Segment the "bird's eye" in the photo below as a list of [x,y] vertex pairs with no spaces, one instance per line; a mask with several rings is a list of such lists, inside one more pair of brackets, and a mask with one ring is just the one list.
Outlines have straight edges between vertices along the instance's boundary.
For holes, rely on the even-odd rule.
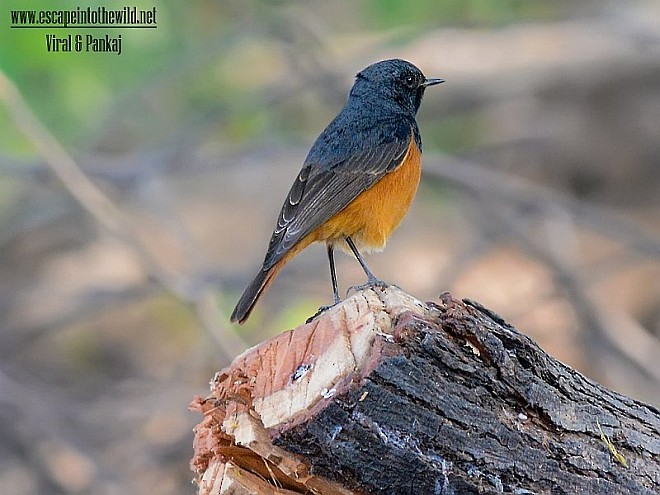
[[404,81],[406,85],[406,86],[411,87],[411,88],[415,86],[415,79],[412,75],[408,75],[404,77]]

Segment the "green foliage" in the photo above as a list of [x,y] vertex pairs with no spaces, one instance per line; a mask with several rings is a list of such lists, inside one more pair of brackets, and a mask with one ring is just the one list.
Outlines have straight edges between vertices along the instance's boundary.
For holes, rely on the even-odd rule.
[[[5,0],[2,5],[1,15],[5,19],[0,46],[0,66],[17,85],[37,114],[51,131],[66,142],[71,142],[74,138],[83,139],[96,128],[96,116],[110,109],[115,98],[141,82],[150,74],[165,63],[177,50],[167,9],[159,6],[157,13],[158,29],[100,29],[96,30],[43,28],[27,29],[10,29],[9,24],[9,14],[11,10],[73,9],[99,6],[97,2],[62,0],[55,5],[41,1]],[[113,36],[122,35],[122,54],[85,52],[49,52],[46,47],[46,35],[89,34],[96,36]],[[126,3],[119,0],[111,0],[102,4],[109,9],[125,7]],[[142,1],[133,3],[140,8],[149,8],[155,4]],[[0,149],[0,151],[14,151],[9,142],[10,149]],[[2,118],[0,129],[7,124]]]
[[[215,112],[229,118],[225,128],[231,140],[241,140],[260,135],[274,122],[265,112],[254,92],[268,84],[268,75],[278,60],[277,38],[282,27],[280,16],[292,8],[300,7],[294,2],[243,1],[239,3],[204,1],[184,4],[172,1],[153,2],[142,0],[133,3],[139,8],[157,7],[157,29],[98,29],[95,35],[122,35],[122,53],[54,53],[46,51],[46,34],[88,33],[86,30],[41,28],[35,29],[10,29],[8,19],[10,11],[48,8],[67,9],[98,7],[98,3],[82,0],[63,0],[54,5],[42,0],[4,0],[1,14],[5,19],[0,46],[0,66],[19,87],[34,110],[52,132],[67,145],[83,149],[86,143],[93,142],[108,120],[130,110],[136,132],[167,135],[176,126],[187,127],[192,119]],[[389,30],[400,27],[417,31],[439,25],[462,24],[491,25],[552,14],[558,8],[539,1],[504,0],[496,2],[488,0],[417,0],[406,2],[391,0],[366,0],[355,4],[342,4],[344,9],[353,9],[361,15],[340,14],[353,19],[352,30]],[[12,139],[14,132],[4,116],[0,113],[0,132],[11,137],[0,144],[0,152],[24,153],[29,149],[21,139]],[[102,4],[108,9],[123,8],[127,4],[120,0],[109,0]],[[292,130],[276,126],[276,132]]]
[[553,15],[557,12],[556,2],[544,2],[537,0],[419,0],[411,1],[389,0],[369,0],[363,4],[365,17],[379,28],[390,28],[406,25],[414,26],[419,29],[440,25],[479,25],[494,26],[527,19],[533,19]]
[[[191,119],[214,114],[227,118],[225,129],[228,139],[241,141],[259,135],[281,120],[268,116],[254,93],[268,75],[280,55],[274,41],[281,26],[279,16],[296,5],[290,2],[244,1],[238,7],[230,2],[215,3],[206,1],[183,4],[172,1],[151,2],[143,0],[133,3],[139,8],[157,7],[157,29],[99,29],[94,34],[122,35],[122,54],[106,53],[54,53],[46,51],[46,34],[87,33],[76,29],[10,29],[8,23],[4,26],[0,46],[0,66],[17,84],[34,110],[52,132],[67,145],[83,149],[86,143],[93,142],[107,121],[129,110],[134,121],[135,138],[144,142],[149,133],[167,135],[175,126],[188,127]],[[556,8],[539,1],[504,0],[497,2],[486,0],[418,0],[407,2],[391,0],[367,0],[353,5],[342,4],[362,13],[363,26],[355,25],[350,29],[379,30],[400,27],[417,31],[438,25],[463,24],[497,24],[551,14]],[[7,20],[11,10],[44,9],[48,8],[67,9],[98,7],[98,3],[82,0],[62,0],[55,6],[41,0],[4,0],[1,13]],[[0,152],[23,153],[30,149],[14,132],[4,116],[0,113],[0,132],[11,137],[0,144]],[[126,4],[120,0],[109,0],[103,4],[108,9],[123,8]],[[274,131],[292,131],[277,125]],[[253,29],[255,22],[263,25],[263,29]]]

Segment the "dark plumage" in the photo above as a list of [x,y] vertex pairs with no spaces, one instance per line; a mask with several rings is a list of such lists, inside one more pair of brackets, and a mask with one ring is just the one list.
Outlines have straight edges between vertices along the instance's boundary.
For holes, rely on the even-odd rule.
[[[415,117],[426,87],[443,81],[438,79],[427,79],[418,68],[406,61],[394,59],[375,63],[358,73],[345,106],[315,141],[281,209],[262,267],[239,301],[231,317],[232,321],[244,321],[261,293],[288,259],[312,242],[324,240],[329,246],[335,303],[338,299],[331,249],[334,243],[364,232],[344,231],[331,222],[363,193],[369,190],[384,177],[401,166],[404,157],[408,156],[413,141],[416,149],[421,153],[421,139]],[[369,242],[362,242],[363,247],[370,248]],[[359,260],[367,272],[366,266],[356,252]],[[370,283],[373,276],[368,272]]]

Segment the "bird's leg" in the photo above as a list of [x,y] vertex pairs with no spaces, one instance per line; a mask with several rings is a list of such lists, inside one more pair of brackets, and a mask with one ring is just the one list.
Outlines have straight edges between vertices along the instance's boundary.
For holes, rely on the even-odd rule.
[[329,242],[327,245],[327,253],[329,262],[331,279],[333,292],[334,304],[338,304],[341,301],[338,290],[338,286],[336,272],[334,260],[334,244]]
[[385,282],[377,278],[371,271],[368,267],[365,261],[359,252],[353,241],[350,237],[346,237],[345,239],[348,245],[367,276],[368,279],[366,284],[352,287],[348,290],[361,290],[368,287],[377,286],[385,287],[389,285]]
[[342,301],[341,300],[338,290],[338,286],[336,272],[334,260],[334,244],[328,241],[327,246],[327,253],[329,262],[334,301],[332,305],[321,306],[315,314],[306,320],[306,323],[308,323],[321,314],[332,307]]

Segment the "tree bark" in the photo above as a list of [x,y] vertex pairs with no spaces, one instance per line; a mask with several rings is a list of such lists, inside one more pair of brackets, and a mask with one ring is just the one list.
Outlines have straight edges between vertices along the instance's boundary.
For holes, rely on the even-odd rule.
[[363,290],[304,325],[277,336],[245,352],[212,379],[210,396],[193,400],[191,407],[205,416],[196,429],[192,469],[197,473],[199,494],[301,494],[481,494],[488,493],[537,494],[660,494],[660,413],[654,408],[607,389],[547,355],[532,341],[476,302],[455,300],[447,293],[436,303],[423,303],[392,286]]

